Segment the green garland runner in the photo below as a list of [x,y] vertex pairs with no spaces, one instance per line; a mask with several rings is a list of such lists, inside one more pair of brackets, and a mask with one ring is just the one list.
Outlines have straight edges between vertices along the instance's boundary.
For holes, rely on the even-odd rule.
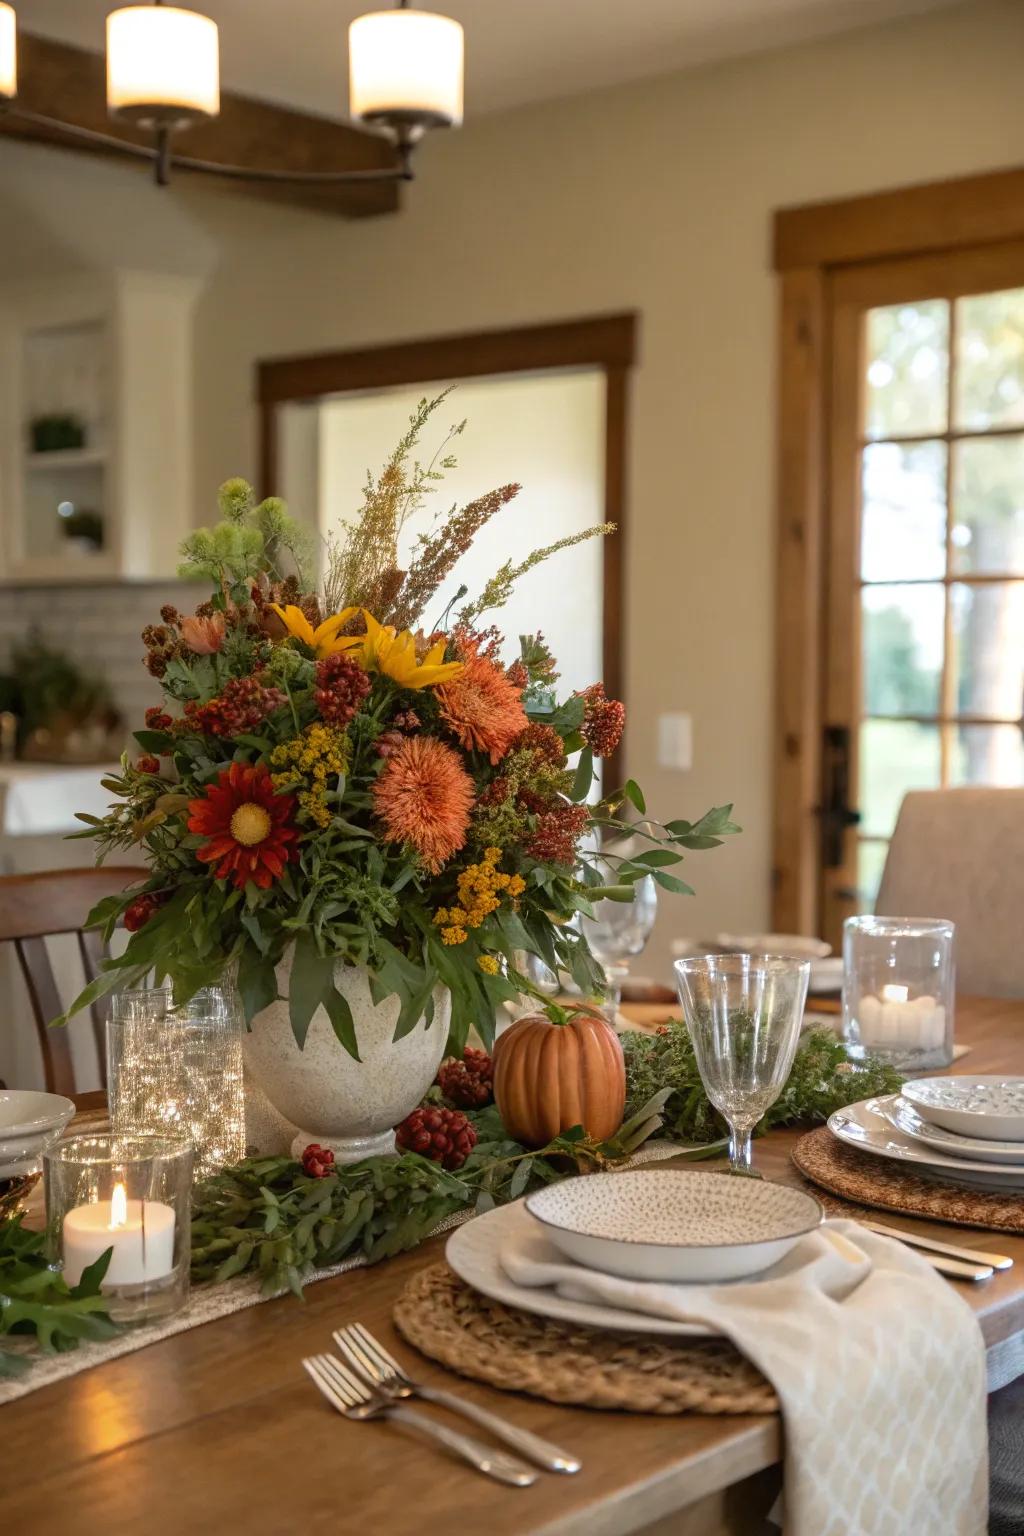
[[508,1138],[495,1106],[468,1113],[479,1138],[466,1163],[454,1174],[415,1153],[367,1159],[322,1177],[309,1177],[292,1158],[255,1158],[222,1170],[197,1190],[193,1202],[192,1241],[192,1280],[221,1282],[246,1271],[259,1273],[265,1295],[287,1288],[301,1296],[303,1276],[311,1269],[328,1267],[358,1255],[373,1263],[420,1244],[444,1218],[469,1207],[481,1211],[573,1173],[600,1170],[623,1160],[658,1128],[667,1090],[656,1094],[626,1121],[615,1138],[602,1144],[587,1138],[580,1126],[568,1131],[540,1151],[532,1152]]
[[[624,1034],[628,1092],[625,1124],[613,1141],[597,1144],[576,1127],[536,1153],[508,1139],[495,1106],[468,1113],[479,1135],[476,1147],[456,1174],[411,1153],[349,1165],[323,1178],[308,1177],[291,1158],[252,1159],[222,1171],[199,1190],[194,1199],[192,1273],[194,1281],[222,1281],[246,1271],[259,1273],[266,1294],[288,1288],[301,1295],[303,1274],[358,1255],[372,1263],[418,1245],[444,1218],[464,1209],[483,1210],[514,1199],[543,1183],[616,1165],[655,1132],[681,1144],[680,1153],[698,1159],[722,1151],[723,1124],[704,1095],[685,1024],[672,1020],[658,1034]],[[835,1109],[870,1095],[896,1091],[902,1079],[890,1068],[876,1062],[854,1067],[841,1043],[827,1030],[811,1032],[798,1050],[788,1085],[759,1128],[795,1122],[819,1123]]]
[[[481,1211],[571,1174],[615,1167],[655,1132],[679,1143],[681,1153],[697,1159],[721,1150],[723,1125],[704,1094],[686,1027],[675,1019],[654,1034],[631,1032],[623,1036],[627,1073],[627,1119],[615,1139],[597,1144],[576,1126],[536,1153],[508,1139],[495,1105],[468,1113],[479,1139],[466,1163],[454,1174],[413,1153],[346,1166],[323,1178],[310,1177],[292,1158],[254,1158],[222,1170],[194,1192],[192,1228],[192,1279],[197,1282],[222,1282],[242,1273],[257,1273],[267,1295],[287,1288],[301,1296],[304,1275],[357,1255],[372,1263],[418,1245],[444,1218],[471,1207]],[[73,1289],[47,1264],[43,1234],[25,1230],[17,1218],[0,1223],[0,1335],[32,1335],[42,1351],[73,1349],[80,1341],[108,1339],[119,1331],[107,1315],[100,1287],[106,1256],[88,1269]],[[789,1123],[819,1123],[836,1109],[865,1097],[897,1091],[903,1081],[893,1069],[874,1060],[854,1067],[840,1042],[827,1030],[811,1031],[799,1048],[787,1086],[758,1129]],[[0,1347],[0,1377],[26,1368],[28,1357]]]
[[[667,1087],[671,1090],[663,1111],[662,1135],[688,1145],[716,1143],[727,1127],[710,1103],[702,1085],[688,1029],[681,1020],[673,1019],[654,1033],[626,1032],[622,1037],[627,1069],[627,1115],[656,1089]],[[894,1068],[871,1057],[860,1066],[852,1063],[842,1042],[828,1029],[815,1029],[806,1034],[796,1053],[791,1073],[781,1095],[757,1127],[758,1134],[779,1125],[800,1123],[819,1124],[836,1110],[864,1098],[898,1092],[904,1080]]]
[[[20,1216],[0,1222],[0,1336],[32,1336],[43,1351],[50,1353],[74,1348],[82,1340],[106,1340],[120,1331],[106,1313],[106,1300],[100,1293],[100,1284],[110,1260],[107,1252],[84,1271],[78,1284],[70,1289],[61,1274],[51,1267],[45,1253],[45,1234],[23,1228]],[[0,1377],[19,1374],[29,1366],[31,1357],[0,1347]]]

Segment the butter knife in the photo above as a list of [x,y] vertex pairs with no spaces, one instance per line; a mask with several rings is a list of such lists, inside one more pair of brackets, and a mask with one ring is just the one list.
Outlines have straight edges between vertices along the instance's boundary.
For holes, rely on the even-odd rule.
[[1004,1255],[971,1249],[897,1229],[872,1220],[862,1220],[860,1224],[879,1235],[895,1239],[915,1248],[971,1264],[986,1266],[993,1270],[1009,1270],[1013,1265],[1013,1258]]

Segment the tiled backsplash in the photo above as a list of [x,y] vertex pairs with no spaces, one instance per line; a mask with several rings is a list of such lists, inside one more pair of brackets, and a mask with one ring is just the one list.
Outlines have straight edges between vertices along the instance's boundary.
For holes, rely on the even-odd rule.
[[22,641],[31,629],[38,629],[50,644],[65,651],[84,667],[104,674],[129,732],[142,726],[145,707],[160,701],[159,688],[144,667],[141,631],[149,623],[158,623],[161,605],[172,603],[191,613],[200,595],[195,587],[169,581],[165,583],[106,583],[94,585],[0,587],[0,671],[8,668],[12,642]]

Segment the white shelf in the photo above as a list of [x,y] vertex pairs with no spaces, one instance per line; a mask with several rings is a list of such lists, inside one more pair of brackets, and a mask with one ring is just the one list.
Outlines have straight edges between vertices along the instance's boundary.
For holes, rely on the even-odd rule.
[[60,469],[86,469],[105,465],[107,458],[106,450],[98,448],[83,447],[41,452],[29,452],[25,454],[24,465],[27,472],[50,472]]

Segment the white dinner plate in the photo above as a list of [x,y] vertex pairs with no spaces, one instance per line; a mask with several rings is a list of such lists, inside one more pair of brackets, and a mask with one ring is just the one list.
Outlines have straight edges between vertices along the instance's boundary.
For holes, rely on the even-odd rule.
[[1024,1077],[1004,1075],[962,1076],[916,1078],[904,1084],[903,1095],[923,1118],[957,1134],[1001,1141],[1024,1141]]
[[997,1141],[957,1134],[922,1118],[911,1103],[899,1095],[887,1113],[901,1131],[935,1151],[959,1161],[964,1159],[1020,1167],[1024,1172],[1024,1143]]
[[890,1117],[889,1107],[898,1094],[881,1098],[868,1099],[834,1112],[828,1122],[828,1128],[842,1142],[866,1153],[903,1164],[918,1174],[968,1186],[1006,1193],[1024,1192],[1024,1169],[1003,1167],[986,1163],[950,1158],[915,1141],[899,1129]]
[[562,1297],[552,1288],[519,1286],[509,1278],[500,1264],[499,1251],[502,1243],[519,1232],[534,1232],[539,1230],[521,1200],[494,1209],[465,1223],[451,1232],[446,1244],[446,1258],[449,1265],[462,1280],[488,1297],[527,1312],[600,1329],[675,1336],[713,1337],[712,1331],[702,1325],[686,1323],[589,1303],[570,1301]]

